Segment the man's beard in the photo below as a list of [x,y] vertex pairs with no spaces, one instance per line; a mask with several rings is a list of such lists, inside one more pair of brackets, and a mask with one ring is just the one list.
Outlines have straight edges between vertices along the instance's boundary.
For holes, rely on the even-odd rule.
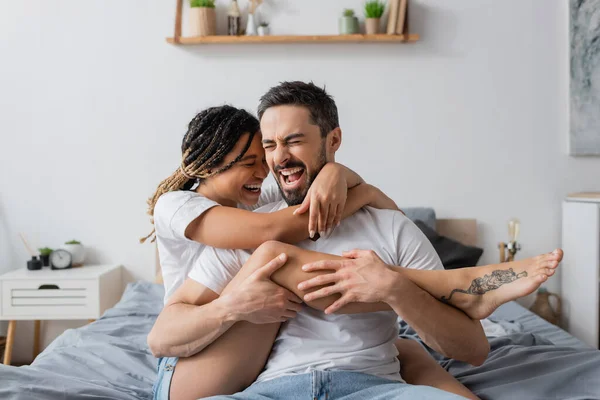
[[313,174],[309,174],[307,166],[300,162],[291,161],[276,170],[289,168],[302,167],[306,176],[306,184],[304,188],[300,188],[289,191],[286,191],[282,188],[279,176],[276,180],[281,194],[288,206],[293,206],[301,204],[304,200],[313,182],[321,170],[327,162],[325,152],[325,139],[324,141],[316,161],[317,167]]

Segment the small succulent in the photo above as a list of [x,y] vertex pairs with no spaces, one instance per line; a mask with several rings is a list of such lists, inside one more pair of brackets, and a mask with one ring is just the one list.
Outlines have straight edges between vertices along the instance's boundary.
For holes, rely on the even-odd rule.
[[344,9],[343,14],[344,17],[354,17],[355,15],[355,14],[354,10],[350,9]]
[[45,256],[50,255],[52,253],[53,249],[46,247],[42,248],[39,248],[38,250],[40,253],[40,255]]
[[215,8],[215,1],[217,0],[190,0],[190,7],[194,8],[198,7],[211,8]]
[[265,27],[265,28],[269,26],[270,25],[266,22],[262,22],[258,25],[261,27]]
[[385,8],[385,2],[378,0],[370,0],[365,3],[364,9],[365,7],[365,18],[381,18],[384,12]]
[[65,242],[65,244],[70,245],[79,245],[82,243],[79,241],[75,240],[72,240]]

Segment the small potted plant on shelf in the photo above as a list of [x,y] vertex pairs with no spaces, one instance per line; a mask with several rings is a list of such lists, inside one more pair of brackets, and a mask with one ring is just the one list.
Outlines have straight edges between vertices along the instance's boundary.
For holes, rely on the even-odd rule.
[[365,25],[367,34],[376,34],[380,33],[380,21],[385,9],[385,2],[378,0],[370,0],[365,3],[365,16],[366,20]]
[[208,36],[216,34],[216,23],[215,0],[190,0],[190,36]]
[[269,24],[265,22],[261,22],[258,28],[258,36],[265,36],[269,35],[270,31],[269,28]]
[[68,251],[72,256],[72,263],[73,267],[82,266],[84,262],[85,253],[85,249],[83,245],[78,240],[72,240],[65,243],[62,247],[63,249]]
[[353,9],[345,9],[342,16],[339,20],[339,24],[338,26],[340,35],[351,34],[355,34],[359,33],[359,25],[358,20]]
[[42,266],[47,267],[51,266],[50,265],[50,261],[49,260],[51,252],[52,254],[53,249],[46,247],[42,248],[37,249],[40,253],[40,258],[42,262]]

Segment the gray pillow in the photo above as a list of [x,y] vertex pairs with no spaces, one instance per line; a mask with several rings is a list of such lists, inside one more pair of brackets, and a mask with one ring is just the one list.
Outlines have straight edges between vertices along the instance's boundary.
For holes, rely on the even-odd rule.
[[414,223],[422,231],[432,244],[439,256],[445,269],[453,269],[465,267],[475,266],[483,253],[483,249],[476,247],[464,245],[454,240],[444,236],[439,235],[435,230],[430,228],[427,224],[422,221],[418,220]]
[[435,212],[433,208],[425,207],[410,207],[406,208],[401,208],[408,218],[414,222],[418,220],[422,221],[426,225],[431,229],[435,231],[436,227],[436,216]]

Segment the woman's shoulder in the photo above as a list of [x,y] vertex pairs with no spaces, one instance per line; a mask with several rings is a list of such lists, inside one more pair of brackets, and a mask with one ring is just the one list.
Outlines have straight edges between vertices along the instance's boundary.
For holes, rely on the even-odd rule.
[[216,205],[218,204],[204,196],[193,191],[183,190],[168,192],[160,196],[155,207],[155,217],[163,215],[165,216],[172,215],[187,204],[193,205],[195,209],[199,205],[204,205],[208,207]]

